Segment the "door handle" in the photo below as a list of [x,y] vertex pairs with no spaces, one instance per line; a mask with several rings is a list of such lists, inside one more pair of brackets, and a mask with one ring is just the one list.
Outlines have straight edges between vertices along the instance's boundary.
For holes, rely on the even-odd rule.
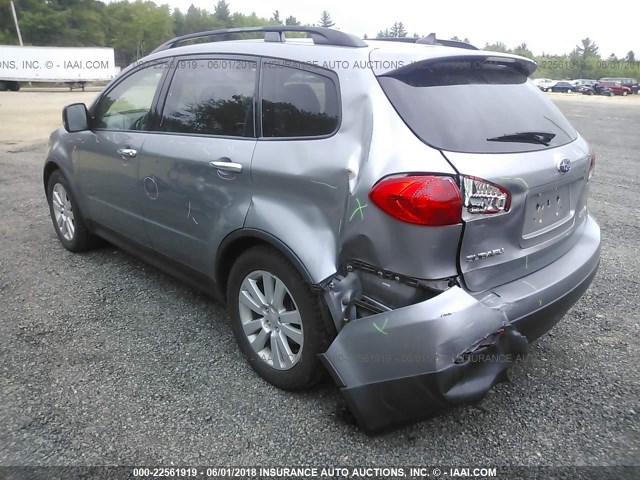
[[233,162],[223,156],[220,160],[214,161],[209,162],[209,165],[219,170],[227,171],[231,172],[238,173],[242,172],[243,166],[242,164]]
[[132,158],[137,156],[137,152],[135,149],[127,148],[119,148],[116,152],[124,158]]

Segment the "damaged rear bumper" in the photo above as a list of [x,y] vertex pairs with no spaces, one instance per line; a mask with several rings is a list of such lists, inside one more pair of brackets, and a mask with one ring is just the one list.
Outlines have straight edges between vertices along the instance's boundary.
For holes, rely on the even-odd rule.
[[430,417],[447,407],[478,402],[497,383],[504,379],[509,366],[526,352],[527,344],[552,328],[577,301],[593,280],[599,263],[600,233],[596,222],[589,217],[583,237],[571,251],[554,263],[526,277],[479,295],[472,295],[459,287],[453,287],[431,299],[405,307],[355,320],[345,325],[321,359],[340,388],[351,412],[362,429],[369,434],[377,433]]

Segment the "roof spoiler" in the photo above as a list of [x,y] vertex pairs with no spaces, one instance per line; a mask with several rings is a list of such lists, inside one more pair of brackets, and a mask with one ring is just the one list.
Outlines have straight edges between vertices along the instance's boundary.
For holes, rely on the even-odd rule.
[[478,50],[477,54],[454,56],[446,56],[431,58],[408,64],[396,69],[385,72],[380,76],[390,76],[406,74],[418,69],[422,68],[427,65],[433,65],[438,63],[455,61],[460,62],[468,62],[473,65],[478,64],[503,65],[514,69],[529,77],[537,68],[537,63],[534,61],[525,57],[499,54],[492,54],[492,52],[485,52]]
[[376,40],[400,42],[405,43],[411,43],[433,45],[438,45],[471,50],[479,50],[477,47],[465,42],[453,40],[447,40],[437,39],[435,33],[431,33],[426,37],[419,38],[407,37],[385,37],[376,39]]

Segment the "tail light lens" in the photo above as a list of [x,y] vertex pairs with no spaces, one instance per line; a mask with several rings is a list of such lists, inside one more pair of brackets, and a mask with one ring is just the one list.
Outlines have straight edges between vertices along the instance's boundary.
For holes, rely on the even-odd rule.
[[463,176],[464,198],[464,207],[466,211],[471,214],[495,214],[509,212],[511,201],[511,195],[509,191],[501,186],[476,177],[468,176]]
[[589,165],[587,181],[591,180],[594,174],[596,163],[596,157],[595,153],[592,149],[589,154],[589,158],[590,162]]
[[369,193],[370,200],[386,213],[399,220],[410,223],[431,226],[453,225],[461,222],[462,202],[461,192],[453,178],[447,176],[425,175],[387,178],[376,184]]

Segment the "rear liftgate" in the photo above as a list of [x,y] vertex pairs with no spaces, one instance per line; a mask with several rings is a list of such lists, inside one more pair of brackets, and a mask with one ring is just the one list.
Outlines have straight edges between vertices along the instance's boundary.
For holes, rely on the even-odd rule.
[[[406,278],[361,264],[350,264],[342,272],[321,284],[331,313],[342,312],[342,328],[327,352],[321,355],[322,361],[341,390],[349,409],[362,429],[369,434],[379,433],[430,417],[448,407],[480,401],[494,385],[506,379],[506,371],[515,360],[525,355],[527,348],[527,339],[511,327],[504,311],[487,307],[461,289],[454,279],[437,282],[427,282]],[[394,300],[393,310],[385,301],[392,296]]]

